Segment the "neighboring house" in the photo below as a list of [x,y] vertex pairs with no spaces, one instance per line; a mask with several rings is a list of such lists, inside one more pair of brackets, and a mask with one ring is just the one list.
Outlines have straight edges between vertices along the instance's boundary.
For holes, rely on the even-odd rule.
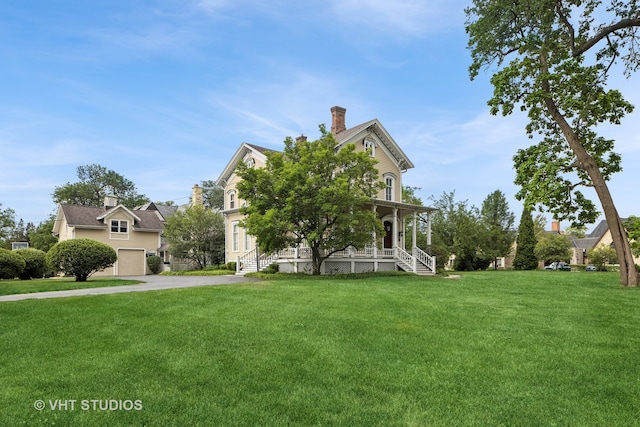
[[[353,248],[335,254],[323,263],[323,273],[343,273],[402,269],[420,274],[435,274],[435,259],[416,247],[416,235],[405,236],[403,232],[406,221],[414,221],[413,231],[417,229],[416,218],[418,214],[426,214],[428,221],[428,244],[430,244],[430,214],[436,209],[428,207],[402,203],[402,174],[415,166],[379,121],[375,119],[347,129],[345,123],[345,108],[331,107],[332,117],[331,131],[337,143],[336,151],[346,144],[355,144],[357,152],[368,150],[378,161],[379,179],[385,183],[385,188],[380,191],[369,207],[375,211],[384,228],[384,236],[372,236],[372,244],[368,247],[357,250]],[[226,226],[226,261],[237,261],[238,273],[242,274],[251,270],[255,271],[260,257],[260,270],[273,262],[279,263],[280,272],[301,272],[310,270],[311,260],[310,247],[291,248],[272,254],[259,254],[256,250],[255,238],[247,233],[240,225],[245,216],[238,211],[246,203],[239,198],[236,187],[240,179],[234,172],[241,161],[255,168],[265,166],[269,149],[246,143],[242,143],[215,183],[224,189],[225,199],[223,212]],[[408,252],[403,249],[408,238],[414,250]]]
[[102,242],[110,246],[116,251],[118,259],[113,266],[94,274],[94,276],[119,276],[142,275],[147,274],[146,256],[156,255],[161,245],[161,236],[164,224],[164,218],[155,210],[131,210],[122,205],[117,204],[117,199],[113,197],[106,197],[104,207],[97,207],[60,204],[52,233],[57,236],[59,241],[81,238],[87,238]]
[[[596,226],[591,233],[585,236],[585,238],[578,238],[572,237],[572,247],[573,253],[571,261],[572,264],[589,264],[589,260],[587,256],[588,251],[601,245],[613,247],[613,240],[606,220],[602,220]],[[634,257],[634,263],[640,265],[640,257]],[[623,224],[628,220],[625,218],[621,218]]]

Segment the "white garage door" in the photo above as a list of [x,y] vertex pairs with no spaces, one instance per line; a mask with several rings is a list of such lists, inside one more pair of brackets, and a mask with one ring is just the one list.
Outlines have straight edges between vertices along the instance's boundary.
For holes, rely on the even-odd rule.
[[118,259],[117,263],[118,267],[117,272],[117,276],[130,276],[145,275],[145,255],[143,250],[119,249],[118,252]]

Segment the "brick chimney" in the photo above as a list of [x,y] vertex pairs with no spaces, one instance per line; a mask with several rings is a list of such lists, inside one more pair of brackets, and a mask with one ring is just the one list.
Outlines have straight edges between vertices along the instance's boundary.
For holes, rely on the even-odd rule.
[[556,233],[560,234],[560,222],[558,221],[553,221],[551,224],[552,228],[552,232],[556,232]]
[[332,117],[332,121],[331,132],[334,136],[346,129],[345,119],[346,109],[338,106],[331,107]]
[[203,188],[198,185],[199,184],[194,184],[192,191],[191,205],[193,206],[198,205],[203,206]]
[[296,137],[296,143],[303,142],[303,141],[307,141],[307,136],[306,136],[302,134],[300,136]]

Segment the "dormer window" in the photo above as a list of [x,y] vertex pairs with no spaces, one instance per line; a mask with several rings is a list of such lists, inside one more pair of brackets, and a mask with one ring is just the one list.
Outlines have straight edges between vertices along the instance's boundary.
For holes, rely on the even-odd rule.
[[368,151],[371,157],[375,157],[375,142],[370,138],[365,138],[363,142],[364,146],[364,151]]
[[128,233],[128,221],[124,220],[111,220],[111,233]]

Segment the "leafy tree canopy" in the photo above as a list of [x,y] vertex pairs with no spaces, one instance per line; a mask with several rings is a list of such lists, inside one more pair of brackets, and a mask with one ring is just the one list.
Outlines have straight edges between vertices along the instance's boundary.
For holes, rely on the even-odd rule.
[[305,243],[312,249],[313,274],[319,274],[324,260],[333,253],[352,246],[361,247],[372,243],[372,234],[375,230],[380,236],[382,226],[371,208],[366,206],[383,186],[379,179],[374,159],[365,152],[356,152],[353,143],[336,150],[336,142],[331,133],[327,132],[324,125],[320,125],[321,138],[314,141],[294,141],[291,137],[286,137],[284,152],[268,152],[265,168],[256,168],[240,163],[237,173],[243,179],[237,186],[239,197],[248,203],[241,210],[246,216],[242,226],[256,238],[261,251],[270,252]]
[[436,259],[446,261],[453,255],[460,259],[456,264],[457,269],[474,269],[478,255],[481,250],[483,240],[479,211],[475,206],[469,205],[467,201],[455,201],[455,191],[448,193],[444,192],[438,200],[432,196],[433,205],[437,210],[432,217],[433,243],[438,255]]
[[209,207],[213,209],[220,209],[220,210],[224,208],[224,189],[216,185],[215,181],[211,180],[203,180],[201,182],[203,189],[203,199],[204,205]]
[[514,158],[516,170],[516,183],[522,187],[517,195],[528,209],[539,203],[560,220],[569,220],[575,225],[593,223],[598,215],[596,205],[579,190],[584,186],[593,187],[600,201],[612,234],[621,268],[621,284],[637,286],[638,278],[628,241],[606,182],[615,173],[621,170],[619,155],[613,151],[613,141],[598,135],[595,128],[602,123],[620,124],[623,117],[634,109],[618,91],[606,89],[609,74],[616,62],[622,62],[628,75],[640,66],[638,25],[640,20],[637,2],[613,0],[607,5],[598,0],[535,0],[523,1],[501,0],[473,0],[473,5],[465,9],[468,19],[466,27],[473,62],[470,68],[470,77],[475,79],[481,68],[491,65],[499,67],[491,80],[495,91],[489,102],[491,113],[507,115],[517,108],[528,113],[529,121],[526,130],[529,137],[540,136],[540,141],[535,145],[518,151]]
[[588,259],[590,263],[595,265],[599,271],[607,271],[607,264],[616,263],[616,255],[614,250],[609,246],[602,244],[597,247],[590,249],[587,254]]
[[640,257],[640,217],[634,216],[630,216],[627,221],[625,225],[627,229],[629,237],[631,240],[631,245],[633,252],[636,257]]
[[1,209],[2,205],[0,202],[0,247],[4,247],[6,249],[11,249],[11,237],[16,224],[15,221],[15,211],[9,208],[5,209]]
[[559,261],[565,262],[569,262],[571,258],[571,242],[567,236],[554,233],[545,233],[538,241],[535,247],[534,252],[538,260],[542,260],[546,264]]
[[508,203],[505,196],[499,189],[488,195],[483,202],[480,214],[481,222],[484,228],[483,245],[483,251],[485,255],[493,259],[495,269],[497,265],[495,260],[499,257],[506,257],[511,253],[512,247],[515,240],[516,234],[514,227],[515,216],[509,209]]
[[118,197],[118,202],[129,208],[141,205],[150,201],[147,197],[138,193],[135,184],[114,171],[97,164],[78,166],[77,171],[78,182],[72,183],[67,183],[61,186],[56,186],[53,194],[53,200],[55,204],[68,204],[88,206],[103,206],[105,196],[111,195]]
[[46,252],[59,240],[51,234],[55,223],[55,216],[51,215],[48,219],[38,224],[39,225],[28,230],[28,238],[30,247]]
[[190,260],[198,269],[202,269],[209,265],[218,264],[224,262],[224,220],[222,214],[211,210],[199,205],[194,205],[185,210],[179,210],[168,218],[165,224],[164,235],[170,245],[170,253],[176,257]]

